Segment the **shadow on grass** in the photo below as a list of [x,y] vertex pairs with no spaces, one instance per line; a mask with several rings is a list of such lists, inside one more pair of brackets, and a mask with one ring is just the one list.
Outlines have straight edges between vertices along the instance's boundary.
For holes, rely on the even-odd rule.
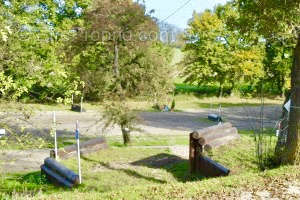
[[159,169],[163,169],[170,173],[180,182],[186,182],[202,180],[205,177],[199,174],[191,174],[189,171],[189,161],[180,157],[174,155],[163,153],[161,153],[141,160],[130,163],[131,165],[138,166],[145,166],[150,168]]
[[[130,163],[130,165],[135,166],[142,166],[155,169],[163,169],[170,173],[180,182],[186,182],[202,180],[205,177],[199,174],[191,174],[189,171],[189,161],[187,160],[174,155],[163,153],[161,154],[155,155],[147,158]],[[86,161],[95,163],[99,164],[107,169],[112,170],[120,171],[130,176],[137,178],[144,179],[151,182],[163,184],[168,182],[163,180],[162,180],[151,177],[145,176],[133,170],[113,167],[106,163],[99,161],[90,159],[86,157],[82,156],[82,159]]]
[[128,175],[129,176],[136,177],[134,178],[144,179],[151,182],[158,183],[167,183],[166,181],[157,179],[152,177],[145,176],[133,170],[129,169],[122,169],[113,167],[106,163],[99,161],[90,159],[86,157],[82,156],[81,158],[86,161],[89,162],[91,162],[99,164],[103,167],[107,168],[105,169],[120,171]]

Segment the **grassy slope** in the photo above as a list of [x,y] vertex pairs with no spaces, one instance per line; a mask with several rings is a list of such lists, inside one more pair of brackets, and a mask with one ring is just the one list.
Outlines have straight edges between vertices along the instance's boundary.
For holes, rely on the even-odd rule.
[[[121,147],[117,144],[109,149],[89,156],[82,159],[83,178],[84,184],[80,187],[73,190],[58,189],[47,183],[40,177],[39,172],[23,175],[9,175],[3,178],[0,182],[0,190],[6,197],[10,197],[9,193],[16,191],[13,195],[14,198],[20,197],[20,199],[24,198],[26,194],[34,199],[177,199],[193,197],[207,197],[220,191],[224,193],[241,190],[248,188],[259,187],[270,180],[285,177],[299,178],[300,172],[299,166],[287,166],[262,172],[257,169],[253,137],[247,133],[243,133],[241,140],[215,151],[210,155],[213,159],[230,168],[233,174],[229,177],[205,179],[200,176],[193,176],[188,173],[188,161],[175,156],[167,149],[127,147]],[[63,162],[69,167],[76,170],[76,160],[73,159]],[[138,140],[133,144],[138,146],[147,142],[143,141],[141,144]],[[188,139],[180,138],[177,140],[186,143]]]

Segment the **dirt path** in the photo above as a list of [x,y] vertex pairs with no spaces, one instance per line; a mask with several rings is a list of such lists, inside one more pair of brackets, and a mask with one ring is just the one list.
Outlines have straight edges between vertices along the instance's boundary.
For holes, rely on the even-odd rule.
[[[202,109],[200,110],[188,110],[181,112],[141,112],[139,115],[141,120],[138,127],[144,130],[144,134],[187,134],[193,130],[200,129],[217,124],[206,119],[209,113],[218,113],[218,110]],[[60,111],[56,113],[58,125],[57,124],[58,134],[62,136],[72,136],[74,132],[76,119],[80,121],[80,126],[81,134],[88,136],[103,135],[120,135],[121,131],[117,126],[104,131],[102,130],[103,124],[100,120],[101,117],[99,113],[95,111],[90,111],[83,113],[78,113],[66,111]],[[226,108],[222,110],[222,117],[228,122],[230,122],[239,129],[250,130],[254,128],[258,128],[260,124],[260,107],[237,107],[233,108]],[[40,135],[49,133],[51,125],[52,112],[37,112],[31,119],[29,124],[21,124],[25,126],[32,132]],[[274,127],[277,121],[280,117],[281,111],[279,106],[267,106],[264,111],[265,114],[264,119],[264,125],[267,127]],[[135,134],[140,134],[136,132]]]
[[4,150],[0,151],[0,173],[5,173],[24,172],[28,172],[32,171],[39,170],[41,165],[46,157],[49,157],[49,150]]

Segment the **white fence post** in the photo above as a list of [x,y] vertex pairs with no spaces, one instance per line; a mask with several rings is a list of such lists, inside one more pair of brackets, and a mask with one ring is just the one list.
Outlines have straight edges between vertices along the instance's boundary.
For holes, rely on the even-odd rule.
[[83,95],[81,98],[80,111],[81,113],[83,110]]
[[58,153],[57,140],[56,125],[56,114],[54,110],[53,115],[53,128],[54,136],[55,150],[55,158],[57,161],[58,157]]

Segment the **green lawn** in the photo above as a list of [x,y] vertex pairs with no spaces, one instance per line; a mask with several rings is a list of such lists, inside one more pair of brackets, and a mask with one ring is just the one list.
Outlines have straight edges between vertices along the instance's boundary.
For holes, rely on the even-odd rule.
[[[258,98],[251,98],[231,97],[218,98],[216,97],[200,97],[196,95],[190,94],[180,94],[175,96],[175,101],[176,105],[175,110],[179,111],[189,109],[214,108],[218,108],[220,104],[223,107],[232,107],[255,106],[260,106],[262,101]],[[0,110],[14,110],[19,112],[20,110],[47,111],[70,111],[70,105],[56,104],[39,104],[27,103],[29,104],[16,103],[0,102]],[[128,102],[129,107],[137,111],[146,111],[153,112],[157,111],[152,108],[153,104],[149,102],[142,99],[129,99]],[[101,103],[93,102],[84,102],[84,108],[88,110],[101,111],[103,108]],[[265,98],[265,105],[281,105],[285,99],[279,98],[275,98],[271,99],[269,98]],[[173,100],[173,96],[169,96],[169,100]],[[168,102],[164,103],[168,104]]]
[[[253,106],[261,106],[261,100],[257,98],[242,98],[233,96],[233,97],[220,98],[216,97],[198,97],[194,95],[190,94],[191,95],[185,94],[187,95],[178,95],[175,97],[176,103],[176,108],[180,110],[187,109],[191,109],[212,108],[217,108],[221,105],[223,108],[230,107],[234,107]],[[264,98],[265,104],[266,105],[280,105],[282,104],[284,100],[280,98],[276,98],[272,99],[266,98],[265,100]]]
[[[157,134],[155,135],[150,135],[132,136],[131,138],[132,142],[131,146],[165,146],[184,145],[188,145],[189,143],[188,137],[183,135],[161,135]],[[119,147],[123,146],[122,136],[117,137],[113,136],[114,137],[107,137],[108,144],[111,146]]]
[[[170,145],[187,144],[189,138],[181,136],[175,136],[175,140],[171,142],[167,140],[167,136],[160,141],[157,137],[134,138],[132,146],[124,147],[119,143],[119,138],[108,138],[111,148],[82,158],[83,184],[79,187],[71,190],[60,188],[56,188],[50,184],[37,172],[26,174],[18,174],[2,175],[0,182],[0,199],[22,199],[28,197],[27,199],[139,199],[178,199],[194,197],[200,197],[207,198],[211,195],[220,192],[225,193],[238,190],[244,188],[258,187],[270,179],[277,179],[283,177],[291,177],[294,179],[300,176],[300,170],[299,166],[287,166],[269,170],[260,171],[257,166],[257,161],[255,155],[255,142],[250,132],[242,132],[242,139],[227,146],[222,147],[210,153],[211,158],[231,169],[231,175],[227,177],[217,178],[204,178],[200,175],[189,175],[188,161],[175,155],[167,148],[151,148],[152,145]],[[76,159],[72,159],[62,162],[67,166],[76,171]]]

